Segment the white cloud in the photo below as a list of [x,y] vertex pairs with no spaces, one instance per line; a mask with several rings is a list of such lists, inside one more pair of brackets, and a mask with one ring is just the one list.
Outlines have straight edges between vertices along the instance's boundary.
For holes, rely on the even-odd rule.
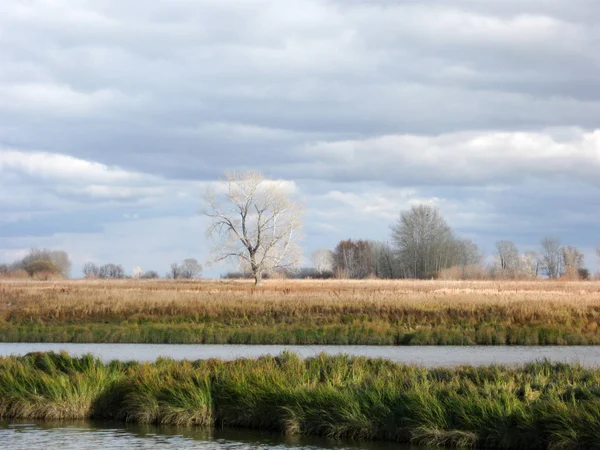
[[[342,174],[346,179],[367,180],[383,179],[391,183],[415,185],[448,184],[467,184],[482,185],[523,180],[529,178],[580,180],[593,185],[600,185],[600,130],[563,129],[537,132],[467,132],[446,134],[437,136],[391,135],[365,139],[315,143],[306,146],[304,156],[306,160],[315,160],[315,166],[331,168],[332,180]],[[305,172],[310,172],[311,163],[307,162]]]
[[47,179],[63,182],[83,182],[87,183],[100,182],[135,182],[143,179],[143,175],[138,173],[124,170],[117,167],[110,167],[106,165],[73,157],[69,155],[35,151],[29,152],[18,150],[0,148],[0,171],[3,175],[13,173],[23,173],[34,178]]

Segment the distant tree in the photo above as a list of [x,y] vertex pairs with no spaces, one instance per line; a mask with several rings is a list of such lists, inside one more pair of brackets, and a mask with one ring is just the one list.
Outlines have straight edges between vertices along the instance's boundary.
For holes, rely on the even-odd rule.
[[590,271],[586,268],[580,268],[578,271],[578,278],[581,280],[589,280],[590,278]]
[[580,279],[580,270],[584,269],[584,255],[576,247],[572,246],[566,246],[561,248],[562,254],[562,262],[564,270],[564,274],[571,278]]
[[454,238],[454,247],[452,259],[453,260],[453,264],[461,267],[472,266],[480,265],[482,259],[482,255],[476,243],[468,239],[464,239]]
[[167,274],[167,278],[173,279],[177,279],[181,278],[181,275],[182,271],[181,267],[177,262],[173,262],[170,267],[169,271]]
[[140,279],[143,277],[144,271],[140,268],[142,267],[135,267],[132,271],[132,278],[135,279]]
[[46,260],[34,260],[25,266],[24,269],[30,276],[34,276],[40,273],[55,274],[59,274],[60,270],[52,261]]
[[125,273],[124,268],[120,265],[118,265],[111,263],[100,266],[99,271],[99,277],[105,279],[121,279],[125,277]]
[[357,240],[348,239],[339,242],[333,252],[333,267],[337,277],[356,279],[362,279],[374,273],[375,264],[373,250],[370,242],[365,240]]
[[330,279],[334,277],[333,271],[329,270],[319,271],[313,267],[306,267],[291,271],[286,273],[286,277],[292,279]]
[[333,272],[333,252],[328,249],[321,248],[314,251],[311,255],[311,260],[316,271],[321,274],[325,272]]
[[155,271],[151,270],[150,271],[146,271],[142,276],[143,279],[155,279],[159,278],[159,274]]
[[496,252],[498,259],[499,269],[504,276],[513,277],[520,271],[520,261],[521,263],[519,252],[514,242],[506,240],[502,240],[497,242],[496,243]]
[[405,278],[425,278],[432,277],[443,268],[454,266],[453,255],[455,248],[455,239],[450,228],[436,207],[428,205],[417,205],[406,211],[402,212],[398,221],[392,228],[392,241],[396,249],[398,258],[401,263]]
[[208,208],[206,215],[210,220],[210,225],[206,233],[217,240],[214,252],[216,261],[235,259],[243,270],[249,269],[255,280],[256,285],[261,284],[263,274],[280,269],[287,269],[296,267],[300,261],[301,253],[298,243],[303,207],[291,200],[282,183],[265,179],[261,173],[250,171],[240,173],[228,173],[222,185],[223,194],[219,195],[214,192],[207,192],[206,201]]
[[386,279],[397,278],[400,272],[398,267],[398,263],[393,250],[387,242],[371,241],[370,244],[373,255],[373,274],[377,277]]
[[533,278],[537,278],[539,275],[543,264],[540,256],[538,252],[533,251],[529,251],[524,253],[521,257],[521,265],[523,272]]
[[28,253],[18,264],[18,269],[22,269],[34,262],[39,261],[49,261],[58,269],[60,274],[67,278],[70,274],[71,268],[71,262],[68,255],[65,251],[33,248]]
[[92,278],[99,277],[100,269],[95,263],[91,262],[86,262],[83,267],[83,273],[85,278]]
[[179,277],[185,279],[192,279],[201,277],[202,270],[202,266],[196,259],[192,258],[186,258],[183,262],[179,267],[180,271]]
[[550,278],[559,278],[563,272],[563,256],[559,239],[552,237],[544,237],[541,242],[541,249],[540,253],[542,258],[545,273]]
[[1,264],[0,265],[0,274],[5,274],[9,272],[10,270],[10,268],[8,264],[3,263]]

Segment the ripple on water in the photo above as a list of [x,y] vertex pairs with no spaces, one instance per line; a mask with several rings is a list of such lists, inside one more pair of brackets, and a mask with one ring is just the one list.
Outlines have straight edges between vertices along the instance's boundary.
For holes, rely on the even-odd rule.
[[371,443],[351,444],[316,438],[285,437],[278,434],[243,430],[215,430],[164,428],[148,426],[117,426],[109,424],[87,422],[67,423],[39,422],[0,422],[0,439],[1,447],[13,450],[52,449],[70,450],[107,449],[146,449],[150,450],[165,449],[240,450],[244,449],[317,450],[350,450],[367,449],[376,450],[399,449],[406,450],[413,447],[389,443]]

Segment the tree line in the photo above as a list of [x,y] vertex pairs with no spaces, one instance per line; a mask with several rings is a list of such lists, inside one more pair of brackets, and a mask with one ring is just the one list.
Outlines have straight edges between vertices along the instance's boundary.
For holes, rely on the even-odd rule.
[[[417,205],[401,213],[397,222],[391,226],[390,243],[365,240],[341,240],[333,250],[319,249],[312,253],[313,268],[320,274],[338,278],[362,279],[371,277],[380,278],[403,278],[426,279],[432,278],[455,279],[533,279],[542,276],[549,278],[590,279],[590,274],[584,265],[584,256],[575,246],[563,246],[557,238],[545,237],[541,240],[539,250],[520,253],[514,242],[506,240],[496,242],[493,261],[484,263],[483,254],[473,241],[459,237],[454,233],[437,208],[429,205]],[[600,258],[600,247],[597,251]]]
[[207,209],[204,214],[211,220],[207,233],[214,242],[215,261],[231,259],[238,263],[239,270],[225,277],[252,277],[258,285],[264,277],[325,278],[333,277],[354,279],[377,278],[398,278],[421,279],[437,278],[454,279],[515,279],[536,278],[543,275],[553,279],[564,277],[575,279],[588,279],[590,274],[584,266],[583,254],[574,246],[562,246],[558,238],[546,237],[542,239],[539,250],[520,253],[513,241],[497,241],[493,262],[485,261],[483,254],[473,241],[458,236],[451,228],[436,207],[424,204],[414,206],[400,214],[396,223],[392,223],[390,237],[385,241],[343,239],[332,249],[319,249],[311,255],[313,267],[297,270],[299,260],[298,243],[301,227],[302,206],[292,201],[286,192],[283,183],[265,179],[259,172],[250,171],[239,173],[227,173],[220,190],[207,192],[206,201]]
[[[575,247],[562,245],[556,237],[546,237],[541,240],[539,250],[520,253],[513,241],[502,240],[497,242],[493,262],[484,263],[483,254],[473,241],[458,236],[451,228],[436,207],[424,204],[414,206],[400,213],[398,220],[390,228],[391,233],[387,241],[355,240],[349,239],[340,241],[333,249],[319,249],[312,254],[313,267],[296,270],[302,258],[299,243],[301,237],[303,206],[292,200],[284,182],[267,179],[257,171],[227,173],[219,189],[206,191],[204,215],[210,220],[206,236],[212,240],[214,261],[232,260],[237,262],[239,271],[227,276],[250,276],[258,286],[264,277],[300,277],[365,279],[369,277],[423,279],[435,278],[452,279],[507,279],[536,278],[542,275],[552,279],[567,277],[573,279],[588,279],[590,274],[584,265],[584,255]],[[68,276],[72,265],[65,251],[32,249],[23,259],[9,265],[0,265],[0,274],[21,272],[33,277]],[[99,266],[91,261],[82,267],[85,278],[117,279],[127,277],[121,265],[110,263]],[[203,266],[192,257],[172,264],[165,278],[178,279],[200,278]],[[158,278],[158,273],[136,267],[132,273],[131,278]]]
[[[29,251],[26,256],[9,264],[0,264],[0,278],[31,278],[39,280],[47,280],[61,278],[69,278],[72,265],[68,253],[61,250],[38,249],[34,248]],[[83,266],[82,271],[85,279],[123,279],[127,278],[138,279],[157,279],[161,276],[154,270],[143,271],[139,266],[133,269],[131,275],[127,275],[122,264],[108,263],[100,265],[92,262],[86,262]],[[188,258],[179,263],[175,262],[171,264],[169,271],[165,275],[166,279],[194,279],[201,278],[203,267],[195,258]]]
[[45,280],[59,277],[68,278],[70,275],[72,264],[67,253],[61,250],[39,249],[35,248],[30,250],[24,257],[8,264],[0,264],[0,275],[8,277],[8,276],[18,278],[29,277],[37,279]]

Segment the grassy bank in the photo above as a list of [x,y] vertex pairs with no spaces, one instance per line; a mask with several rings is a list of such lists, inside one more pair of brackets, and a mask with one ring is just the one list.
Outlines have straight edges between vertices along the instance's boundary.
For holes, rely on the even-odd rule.
[[0,341],[61,342],[217,343],[224,344],[312,344],[455,345],[562,345],[600,344],[600,282],[532,282],[372,281],[269,281],[260,289],[243,282],[129,281],[122,281],[0,282]]
[[318,356],[304,361],[291,353],[257,360],[179,362],[161,359],[154,364],[118,363],[103,364],[89,356],[78,358],[50,353],[0,359],[0,418],[72,419],[86,418],[120,420],[141,423],[211,426],[228,426],[275,430],[290,434],[309,434],[358,439],[373,439],[464,447],[486,446],[491,448],[518,449],[598,448],[600,443],[600,371],[574,366],[537,363],[517,368],[493,367],[430,370],[363,358]]

